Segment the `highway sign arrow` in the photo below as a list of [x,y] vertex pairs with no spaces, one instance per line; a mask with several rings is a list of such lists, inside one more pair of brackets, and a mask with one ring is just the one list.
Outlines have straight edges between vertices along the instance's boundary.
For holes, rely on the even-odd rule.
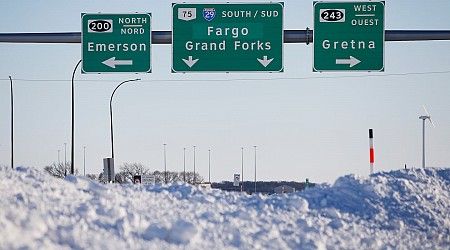
[[112,57],[102,62],[104,64],[112,68],[115,68],[117,64],[118,65],[132,65],[133,63],[133,61],[131,60],[116,60],[115,57]]
[[184,61],[191,69],[192,67],[199,59],[193,59],[195,60],[191,59],[194,57],[190,56],[189,55],[188,59],[186,59],[182,58],[183,62]]
[[267,59],[268,57],[267,56],[263,56],[263,59],[261,59],[257,58],[258,61],[265,67],[266,67],[271,63],[274,58],[268,59]]
[[352,56],[350,56],[349,59],[336,59],[336,64],[349,64],[350,68],[360,63],[361,61]]

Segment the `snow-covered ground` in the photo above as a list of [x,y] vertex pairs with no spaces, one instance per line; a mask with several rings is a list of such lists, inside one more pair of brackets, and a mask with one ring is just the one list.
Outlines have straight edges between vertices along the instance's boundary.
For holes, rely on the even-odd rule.
[[0,172],[0,249],[409,249],[450,249],[450,169],[412,169],[378,173],[369,177],[345,176],[340,178],[332,185],[319,185],[306,191],[285,195],[261,196],[215,190],[206,190],[180,183],[164,186],[148,186],[100,184],[83,177],[70,176],[63,180],[51,177],[42,171],[32,168],[18,168],[14,170],[2,168]]

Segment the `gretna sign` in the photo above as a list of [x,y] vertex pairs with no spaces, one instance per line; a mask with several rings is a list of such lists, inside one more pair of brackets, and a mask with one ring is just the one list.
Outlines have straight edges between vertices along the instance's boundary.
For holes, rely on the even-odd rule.
[[329,71],[351,70],[358,71],[384,71],[384,2],[314,2],[314,71]]
[[[322,47],[325,49],[338,49],[339,47],[343,49],[375,49],[375,41],[364,41],[359,40],[357,41],[353,40],[347,41],[331,41],[326,39],[322,43]],[[350,22],[352,26],[373,26],[373,25],[377,26],[379,23],[379,18],[364,18],[362,19],[351,19]],[[359,5],[357,4],[353,6],[355,11],[360,12],[365,12],[376,11],[377,6],[373,4],[365,5]],[[326,17],[332,16],[337,13],[329,12],[322,12],[323,16]],[[367,16],[365,15],[357,15],[360,16]]]
[[283,28],[282,23],[283,5],[279,3],[255,4],[177,4],[173,5],[172,64],[172,72],[200,71],[215,72],[226,71],[260,71],[279,72],[283,70],[282,56],[283,46]]

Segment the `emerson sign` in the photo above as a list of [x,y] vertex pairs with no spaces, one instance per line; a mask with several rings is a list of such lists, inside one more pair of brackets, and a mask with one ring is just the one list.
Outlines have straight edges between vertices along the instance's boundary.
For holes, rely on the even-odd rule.
[[195,71],[210,72],[227,72],[234,71],[249,72],[256,71],[279,72],[283,71],[283,3],[242,4],[224,3],[216,4],[173,4],[172,60],[172,72],[191,72]]
[[134,13],[132,14],[82,14],[82,73],[137,73],[142,72],[151,73],[151,13]]

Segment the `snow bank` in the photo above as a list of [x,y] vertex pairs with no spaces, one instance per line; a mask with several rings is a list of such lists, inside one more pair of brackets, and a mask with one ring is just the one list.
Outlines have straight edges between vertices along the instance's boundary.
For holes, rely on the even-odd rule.
[[352,175],[341,177],[332,186],[324,185],[301,192],[285,195],[264,196],[225,192],[218,190],[206,190],[180,183],[164,186],[102,185],[83,177],[68,176],[65,180],[56,179],[34,168],[17,168],[16,170],[0,169],[0,249],[305,249],[450,249],[450,169],[412,169],[380,173],[363,178]]

